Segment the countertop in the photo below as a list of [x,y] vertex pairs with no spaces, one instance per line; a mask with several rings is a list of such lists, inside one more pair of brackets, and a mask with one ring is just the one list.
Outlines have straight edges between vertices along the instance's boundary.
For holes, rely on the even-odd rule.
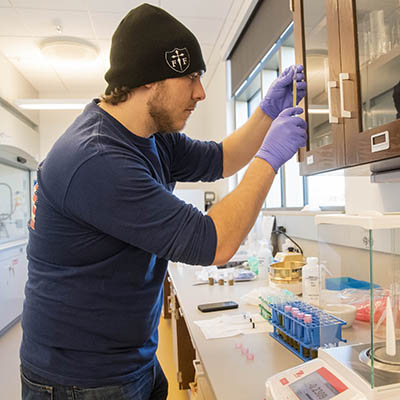
[[[193,342],[215,395],[218,400],[254,400],[263,400],[265,396],[265,382],[271,376],[304,362],[272,338],[266,333],[258,333],[219,339],[206,339],[198,326],[193,322],[198,320],[214,318],[224,313],[236,314],[247,311],[258,314],[258,307],[242,303],[239,298],[258,287],[266,286],[266,281],[257,280],[246,282],[237,282],[234,286],[204,285],[193,285],[196,280],[195,272],[202,268],[180,264],[170,263],[168,271],[176,291],[183,314]],[[239,302],[239,308],[220,312],[202,313],[197,308],[197,304],[214,302],[232,300]],[[343,337],[349,340],[349,343],[368,341],[368,324],[358,323],[352,328],[342,330]],[[247,360],[235,346],[238,342],[250,349],[248,350],[255,355],[254,360]]]

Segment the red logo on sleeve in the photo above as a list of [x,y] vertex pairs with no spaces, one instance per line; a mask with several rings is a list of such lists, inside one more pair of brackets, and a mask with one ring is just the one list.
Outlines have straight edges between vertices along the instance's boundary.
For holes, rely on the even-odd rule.
[[36,183],[34,187],[32,201],[32,209],[30,223],[29,225],[31,229],[35,230],[35,220],[37,204],[37,198],[38,184]]

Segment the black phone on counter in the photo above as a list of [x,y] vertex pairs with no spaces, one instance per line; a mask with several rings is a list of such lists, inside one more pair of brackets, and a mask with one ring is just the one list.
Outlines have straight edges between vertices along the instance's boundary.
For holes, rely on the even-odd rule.
[[223,302],[210,303],[202,304],[198,305],[198,309],[202,312],[208,312],[225,310],[238,308],[238,304],[234,301],[225,301]]

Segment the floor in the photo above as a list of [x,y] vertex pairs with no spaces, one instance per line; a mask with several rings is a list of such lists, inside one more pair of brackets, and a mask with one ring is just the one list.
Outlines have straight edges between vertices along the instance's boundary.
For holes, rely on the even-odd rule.
[[[0,336],[0,376],[1,400],[20,400],[19,363],[19,357],[18,355],[22,332],[20,323],[18,323],[2,336]],[[188,400],[189,397],[186,391],[179,390],[176,378],[176,371],[173,358],[172,339],[171,321],[161,318],[159,330],[159,348],[157,352],[158,357],[169,382],[169,393],[168,400]]]

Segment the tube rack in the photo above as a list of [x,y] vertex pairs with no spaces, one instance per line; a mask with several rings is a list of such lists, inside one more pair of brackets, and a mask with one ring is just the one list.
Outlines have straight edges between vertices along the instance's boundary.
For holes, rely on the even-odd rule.
[[[268,303],[261,297],[260,311],[261,315],[273,325],[273,331],[269,334],[276,340],[295,354],[305,362],[318,356],[318,347],[337,347],[340,342],[347,342],[342,337],[342,327],[346,322],[334,316],[308,304],[300,301],[294,301],[283,303]],[[285,306],[298,309],[298,312],[311,315],[312,321],[307,323],[303,320],[296,317],[289,311],[285,311]],[[267,315],[271,315],[270,319]]]

